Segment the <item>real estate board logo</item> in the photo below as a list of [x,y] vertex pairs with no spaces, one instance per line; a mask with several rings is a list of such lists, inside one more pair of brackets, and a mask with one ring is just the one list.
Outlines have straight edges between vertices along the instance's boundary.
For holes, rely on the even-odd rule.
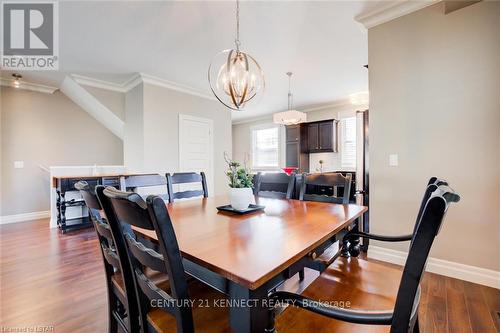
[[1,1],[2,37],[1,64],[2,70],[58,70],[58,3],[54,1],[27,2],[21,1]]

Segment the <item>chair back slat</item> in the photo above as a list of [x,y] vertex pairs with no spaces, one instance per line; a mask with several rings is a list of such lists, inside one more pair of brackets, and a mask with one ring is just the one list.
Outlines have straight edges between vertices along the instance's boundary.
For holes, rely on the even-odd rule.
[[195,183],[200,183],[202,182],[202,178],[201,174],[199,174],[192,172],[189,172],[185,173],[174,173],[172,176],[172,184],[176,184]]
[[406,332],[409,328],[413,329],[416,319],[420,297],[419,288],[430,250],[435,238],[439,231],[450,203],[459,201],[460,197],[444,182],[433,190],[427,200],[417,222],[404,268],[397,296],[391,328],[391,332]]
[[[329,202],[334,203],[345,204],[349,203],[352,174],[349,173],[344,176],[339,173],[309,174],[304,173],[302,176],[302,182],[299,196],[299,200],[312,201]],[[343,193],[342,197],[313,194],[307,193],[308,185],[330,187],[332,187],[337,190],[342,189]]]
[[[177,199],[184,199],[198,197],[208,197],[208,189],[206,181],[206,177],[204,172],[197,173],[193,172],[185,172],[183,173],[176,173],[172,174],[168,173],[166,175],[168,189],[169,195],[169,201],[173,202]],[[194,184],[199,183],[201,187],[201,190],[196,190],[174,191],[173,185],[190,184]]]
[[159,174],[141,174],[143,175],[138,175],[120,176],[120,188],[122,191],[133,190],[140,187],[165,186],[166,185],[166,181],[165,177]]
[[174,308],[169,304],[175,304],[175,299],[163,290],[157,287],[155,283],[139,270],[137,269],[135,272],[138,286],[151,303],[155,303],[159,307],[171,314],[174,315],[176,314]]
[[[112,204],[119,222],[149,230],[154,230],[154,228],[150,221],[146,203],[144,201],[140,195],[134,192],[124,192],[111,187],[107,187],[104,191],[106,196],[112,199],[125,199],[123,200],[114,200]],[[136,205],[141,206],[142,210],[135,209]]]
[[188,191],[177,192],[173,194],[174,201],[176,199],[182,199],[186,198],[199,197],[204,196],[204,191],[200,190],[186,190]]
[[[137,300],[139,306],[140,316],[143,327],[147,327],[147,314],[150,310],[152,301],[157,300],[156,304],[166,304],[173,299],[183,301],[179,302],[171,302],[172,306],[162,309],[176,316],[177,329],[181,332],[192,332],[194,328],[191,308],[179,305],[187,303],[183,300],[189,300],[186,281],[182,259],[173,227],[164,200],[158,196],[149,196],[146,202],[137,193],[119,191],[112,188],[106,188],[103,193],[109,202],[112,213],[110,220],[114,239],[121,237],[133,276],[132,281],[138,293]],[[136,226],[155,231],[158,241],[159,253],[136,240],[133,235],[124,232],[126,226]],[[163,290],[152,280],[147,275],[146,268],[156,271],[165,273],[169,283],[169,291]]]
[[295,178],[294,174],[290,175],[283,173],[260,173],[260,171],[256,177],[255,191],[254,192],[257,196],[270,198],[289,199],[291,198],[295,182]]
[[103,248],[103,254],[107,262],[114,267],[120,267],[119,265],[119,261],[118,257],[114,251],[109,248]]
[[126,234],[125,236],[131,253],[141,264],[159,272],[168,273],[165,268],[165,265],[163,256],[154,250],[145,246],[141,243],[135,240],[130,234]]

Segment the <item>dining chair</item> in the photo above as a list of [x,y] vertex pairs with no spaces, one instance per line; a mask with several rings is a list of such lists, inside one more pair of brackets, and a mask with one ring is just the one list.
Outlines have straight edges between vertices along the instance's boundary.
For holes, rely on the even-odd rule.
[[[344,176],[339,173],[331,173],[309,174],[303,173],[302,178],[302,182],[299,196],[299,200],[312,201],[326,202],[342,204],[348,204],[349,202],[352,175],[349,173]],[[331,196],[327,195],[315,194],[308,193],[308,186],[314,186],[329,187],[333,188],[334,195]],[[343,195],[340,197],[334,194],[342,190]]]
[[[184,268],[183,261],[172,224],[164,201],[158,196],[149,196],[145,202],[137,193],[120,191],[108,186],[103,192],[107,207],[111,212],[110,223],[112,227],[114,238],[120,238],[127,252],[132,273],[132,280],[135,286],[141,321],[141,332],[194,332],[195,328],[200,331],[229,332],[228,312],[226,308],[214,306],[215,300],[225,298],[220,293],[198,281],[189,284]],[[148,230],[154,230],[158,240],[159,253],[154,250],[135,240],[131,234],[120,230],[123,226],[133,226]],[[155,271],[169,278],[160,282],[151,278],[149,271]],[[209,303],[209,307],[202,306]]]
[[[170,202],[173,202],[177,199],[181,199],[197,197],[203,196],[204,197],[208,197],[208,189],[206,181],[206,177],[204,172],[197,173],[193,172],[184,172],[182,173],[173,173],[175,174],[166,173],[167,184]],[[201,189],[196,190],[174,191],[173,186],[174,185],[189,184],[193,184],[198,182],[201,186]]]
[[[168,187],[166,178],[159,174],[141,174],[137,175],[120,176],[120,190],[125,191],[130,191],[137,192],[141,189],[156,187],[155,188],[156,191],[162,191],[167,192]],[[165,201],[169,200],[169,193],[154,193],[162,197]],[[150,194],[141,194],[141,196],[146,197]],[[160,188],[164,188],[163,190]]]
[[[324,202],[342,204],[348,204],[350,199],[350,192],[352,175],[348,172],[345,176],[340,173],[329,173],[309,174],[303,173],[301,176],[301,183],[300,187],[299,200]],[[321,272],[325,270],[330,264],[334,262],[341,253],[339,249],[337,235],[332,239],[321,248],[317,249],[310,254],[310,260],[306,262],[305,266]],[[333,195],[323,195],[315,193],[308,193],[309,187],[325,187],[332,188]],[[299,270],[299,280],[303,280],[305,275],[303,270]],[[342,196],[337,196],[337,194],[342,192]]]
[[[270,325],[268,330],[272,332],[332,332],[337,331],[348,332],[359,331],[360,326],[347,324],[348,323],[365,325],[362,332],[379,332],[382,324],[388,326],[390,333],[419,332],[418,313],[421,293],[420,284],[430,250],[439,231],[450,204],[460,201],[460,196],[447,185],[438,185],[426,201],[412,236],[408,255],[401,275],[398,270],[381,263],[349,257],[343,257],[321,274],[301,295],[282,291],[271,293],[269,297],[276,304],[292,304],[275,319],[276,308],[270,307]],[[358,308],[367,306],[392,307],[388,310],[362,310]]]
[[[120,260],[117,254],[109,224],[108,224],[94,189],[92,189],[86,181],[79,181],[74,186],[81,194],[89,211],[98,239],[104,265],[106,279],[108,302],[108,332],[118,332],[118,325],[126,332],[132,332],[131,328],[138,326],[138,318],[128,316],[129,313],[133,312],[134,305],[130,306],[125,291],[121,274],[120,265]],[[135,305],[135,297],[131,300]]]
[[285,173],[263,173],[259,172],[256,177],[255,192],[254,192],[256,196],[269,198],[288,199],[292,198],[292,193],[294,188],[295,178],[295,174],[288,175]]
[[379,241],[392,242],[410,241],[416,229],[418,221],[419,221],[426,203],[432,193],[441,185],[448,185],[447,182],[436,177],[431,177],[427,183],[426,189],[420,205],[413,231],[411,234],[395,236],[388,236],[362,232],[355,229],[344,235],[342,243],[343,243],[342,256],[350,255],[356,257],[359,255],[360,251],[360,245],[359,247],[360,238],[371,239]]

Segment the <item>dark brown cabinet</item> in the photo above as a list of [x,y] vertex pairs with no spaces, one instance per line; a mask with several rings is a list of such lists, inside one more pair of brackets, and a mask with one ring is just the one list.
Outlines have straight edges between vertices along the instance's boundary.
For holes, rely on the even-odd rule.
[[309,152],[319,150],[319,130],[318,123],[312,123],[307,125],[308,141],[308,150]]
[[286,167],[293,167],[298,168],[299,172],[309,172],[309,156],[307,152],[307,129],[304,123],[303,124],[295,125],[286,126],[286,144],[285,150],[286,154],[285,161]]
[[299,142],[300,134],[300,127],[301,126],[297,125],[286,126],[286,142]]
[[309,153],[324,152],[338,152],[337,145],[337,120],[328,120],[324,121],[309,123],[307,124],[308,138],[308,142],[307,144]]
[[320,123],[319,126],[319,149],[322,150],[334,151],[334,142],[335,134],[333,130],[334,126],[333,122],[329,121],[329,122]]
[[299,151],[298,147],[299,143],[297,142],[287,142],[286,145],[286,167],[299,167]]

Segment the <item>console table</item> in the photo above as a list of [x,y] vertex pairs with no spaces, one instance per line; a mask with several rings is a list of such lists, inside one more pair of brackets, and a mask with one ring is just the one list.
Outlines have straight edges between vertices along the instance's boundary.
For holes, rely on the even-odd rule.
[[75,191],[74,185],[80,181],[86,181],[90,186],[94,187],[98,185],[111,186],[119,188],[120,183],[119,179],[121,175],[101,175],[97,176],[84,176],[80,177],[74,176],[54,176],[52,179],[52,185],[56,191],[57,225],[60,230],[64,233],[67,231],[89,227],[93,225],[88,212],[86,216],[66,219],[66,209],[69,207],[86,207],[85,203],[83,199],[76,199],[66,200],[66,192]]

